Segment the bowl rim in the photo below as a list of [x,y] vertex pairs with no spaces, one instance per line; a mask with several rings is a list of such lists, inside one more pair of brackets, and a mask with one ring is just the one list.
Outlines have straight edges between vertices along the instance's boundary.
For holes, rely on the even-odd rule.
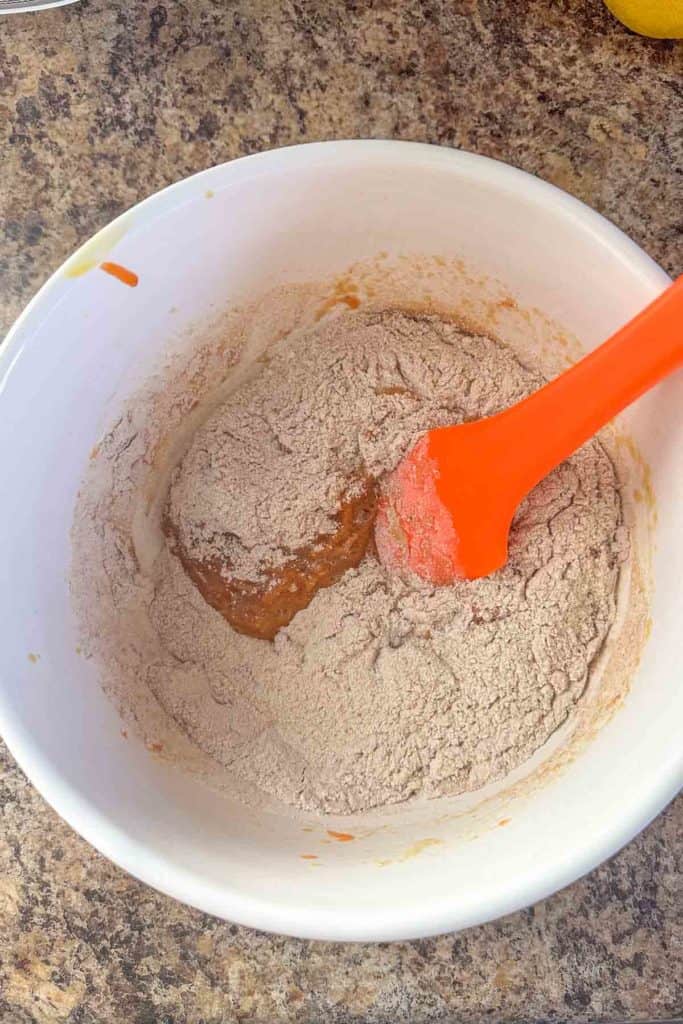
[[[664,763],[653,777],[645,799],[623,811],[617,827],[586,837],[563,863],[537,868],[533,879],[519,886],[513,878],[503,895],[464,913],[455,900],[410,911],[390,907],[354,919],[335,916],[326,907],[280,906],[244,894],[228,882],[212,885],[168,858],[129,836],[63,779],[5,703],[0,686],[0,732],[17,763],[39,793],[70,826],[105,857],[145,884],[194,908],[241,925],[301,938],[337,941],[390,941],[427,937],[481,924],[531,905],[575,881],[621,849],[665,807],[683,785],[683,754]],[[78,262],[99,236],[123,224],[133,211],[147,216],[195,192],[198,179],[243,178],[277,167],[293,169],[314,158],[332,167],[342,160],[390,159],[400,166],[442,167],[458,176],[473,177],[525,197],[529,202],[551,207],[594,237],[656,293],[671,283],[668,275],[627,235],[596,211],[554,185],[503,162],[458,149],[399,140],[338,140],[300,144],[264,151],[209,167],[164,188],[130,208],[86,241],[48,278],[13,324],[0,348],[0,385],[22,349],[24,336],[71,266]]]

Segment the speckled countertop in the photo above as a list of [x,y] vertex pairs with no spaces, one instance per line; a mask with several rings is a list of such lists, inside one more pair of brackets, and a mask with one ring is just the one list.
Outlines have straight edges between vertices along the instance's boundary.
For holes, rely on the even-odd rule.
[[[45,277],[87,236],[137,200],[184,175],[234,156],[292,142],[340,137],[394,137],[452,144],[506,160],[559,184],[612,218],[671,273],[683,273],[683,45],[639,39],[622,29],[594,0],[190,0],[86,0],[55,12],[0,18],[0,336]],[[683,797],[610,863],[534,908],[464,934],[411,943],[353,946],[281,939],[219,922],[144,888],[100,857],[55,816],[2,749],[0,756],[0,1024],[160,1024],[246,1022],[582,1021],[683,1015]]]

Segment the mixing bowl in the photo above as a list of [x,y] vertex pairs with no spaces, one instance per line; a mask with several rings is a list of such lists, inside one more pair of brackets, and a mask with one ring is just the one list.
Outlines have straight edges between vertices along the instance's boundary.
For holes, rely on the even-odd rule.
[[[46,800],[88,841],[128,872],[173,897],[231,921],[306,938],[387,940],[423,936],[480,923],[534,902],[585,873],[630,840],[671,799],[683,781],[683,688],[680,684],[680,624],[683,617],[683,420],[683,374],[671,379],[628,412],[623,421],[649,463],[658,516],[652,563],[654,588],[649,639],[624,704],[566,766],[532,788],[518,787],[484,802],[473,795],[400,808],[384,819],[303,823],[284,814],[260,813],[220,795],[152,756],[135,737],[123,738],[118,714],[99,686],[97,667],[81,656],[68,588],[71,520],[88,453],[121,402],[176,335],[201,317],[263,287],[336,273],[375,254],[423,253],[467,260],[484,274],[503,281],[520,306],[541,308],[591,348],[667,286],[668,276],[615,227],[566,193],[501,163],[461,152],[416,144],[352,141],[316,144],[263,153],[207,170],[153,196],[100,232],[53,275],[20,317],[3,347],[0,368],[1,473],[0,533],[2,650],[0,729],[15,758]],[[140,278],[136,289],[95,268],[104,259],[132,269]],[[327,831],[352,831],[354,840],[341,842]]]

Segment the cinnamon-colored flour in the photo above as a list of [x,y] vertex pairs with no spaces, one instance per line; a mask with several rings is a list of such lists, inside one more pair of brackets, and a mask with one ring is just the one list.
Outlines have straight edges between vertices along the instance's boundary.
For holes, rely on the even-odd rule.
[[[173,476],[164,511],[174,539],[143,558],[134,542],[133,510],[144,476],[146,434],[133,417],[123,418],[104,440],[99,457],[109,472],[107,485],[84,491],[74,532],[77,549],[74,588],[89,651],[98,657],[108,688],[148,736],[168,715],[189,741],[184,752],[199,749],[230,778],[295,807],[338,813],[360,811],[413,797],[449,794],[479,787],[521,764],[566,720],[585,691],[589,674],[614,618],[619,567],[629,548],[614,467],[599,441],[592,441],[544,480],[521,506],[512,529],[509,564],[492,577],[441,588],[387,573],[370,547],[355,569],[301,583],[306,558],[331,548],[345,496],[361,494],[359,482],[381,481],[425,429],[495,413],[539,387],[543,379],[499,342],[436,317],[389,311],[347,313],[286,337],[270,348],[255,372],[199,427]],[[244,615],[261,617],[259,639],[246,634]],[[282,581],[292,584],[293,614],[280,602]],[[213,568],[214,598],[195,566]],[[275,619],[268,619],[267,597],[274,595]]]

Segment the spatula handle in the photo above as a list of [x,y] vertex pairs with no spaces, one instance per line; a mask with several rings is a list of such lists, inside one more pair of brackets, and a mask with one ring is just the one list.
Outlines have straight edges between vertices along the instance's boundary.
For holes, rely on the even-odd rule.
[[575,451],[618,413],[662,379],[683,365],[683,275],[638,315],[578,363],[520,403],[496,417],[502,427],[504,419],[510,442],[514,447],[513,471],[518,480],[521,498],[557,465]]

